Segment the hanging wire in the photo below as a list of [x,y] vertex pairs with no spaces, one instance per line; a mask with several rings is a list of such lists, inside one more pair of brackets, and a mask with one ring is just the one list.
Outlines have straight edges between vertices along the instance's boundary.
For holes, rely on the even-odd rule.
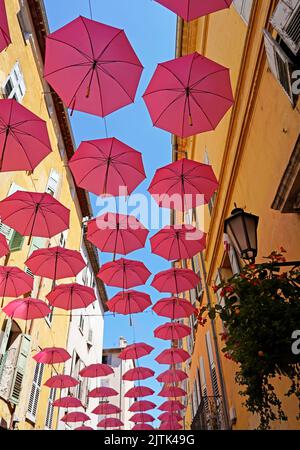
[[108,131],[107,120],[105,116],[103,119],[104,120],[105,132],[106,138],[108,138]]
[[92,0],[88,0],[89,2],[89,7],[90,17],[92,21],[93,19],[93,15],[92,4]]

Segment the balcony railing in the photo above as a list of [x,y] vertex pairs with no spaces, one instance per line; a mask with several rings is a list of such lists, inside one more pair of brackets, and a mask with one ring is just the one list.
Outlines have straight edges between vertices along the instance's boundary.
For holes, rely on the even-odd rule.
[[203,397],[192,423],[191,428],[193,430],[222,430],[226,429],[225,421],[224,416],[224,407],[222,397],[218,396],[219,397]]

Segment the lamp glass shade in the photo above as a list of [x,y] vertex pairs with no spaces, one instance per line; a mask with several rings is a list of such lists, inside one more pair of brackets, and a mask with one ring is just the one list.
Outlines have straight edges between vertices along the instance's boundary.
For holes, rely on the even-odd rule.
[[257,255],[257,230],[259,218],[257,216],[247,213],[242,209],[236,208],[232,213],[231,217],[225,220],[225,232],[228,236],[240,258],[251,261],[253,261]]

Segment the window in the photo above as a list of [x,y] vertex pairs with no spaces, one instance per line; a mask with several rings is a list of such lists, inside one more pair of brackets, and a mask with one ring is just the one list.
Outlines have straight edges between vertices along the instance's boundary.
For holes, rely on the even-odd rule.
[[[209,213],[211,217],[212,213],[216,200],[217,194],[217,193],[218,192],[214,192],[214,193],[209,202],[208,205]],[[207,149],[206,148],[204,155],[204,163],[210,165],[210,162]],[[197,220],[196,221],[197,223]]]
[[206,340],[207,352],[210,365],[211,378],[213,394],[215,397],[219,397],[219,392],[218,379],[216,370],[215,366],[214,357],[211,340],[210,333],[208,330],[206,333]]
[[56,394],[56,390],[55,388],[51,388],[50,390],[50,394],[49,394],[47,410],[45,424],[45,428],[51,430],[53,425],[53,420],[54,410],[53,403],[55,400]]
[[200,358],[200,377],[201,391],[202,397],[204,404],[205,411],[208,415],[209,411],[209,407],[207,390],[206,381],[206,376],[205,371],[204,360],[202,356]]
[[[0,233],[4,235],[6,238],[8,242],[10,250],[10,252],[14,252],[19,251],[22,249],[25,238],[19,234],[19,233],[3,223],[0,223]],[[18,191],[24,191],[24,189],[20,186],[14,183],[13,182],[8,192],[7,197],[13,194]]]
[[235,8],[240,15],[247,24],[249,23],[252,9],[253,4],[253,0],[233,0],[233,3]]
[[46,187],[45,192],[55,197],[57,194],[58,187],[59,181],[59,174],[53,169],[51,169],[51,170],[48,181]]
[[44,365],[40,363],[36,363],[33,380],[32,382],[32,386],[29,398],[28,408],[27,412],[27,416],[31,421],[35,422],[37,412],[38,404],[41,389],[44,367]]
[[[201,279],[200,265],[199,262],[199,254],[198,254],[192,258],[192,266],[193,270],[199,277]],[[202,294],[202,289],[201,280],[198,285],[196,287],[196,292],[198,301]]]
[[[43,238],[33,237],[31,243],[28,253],[27,258],[29,258],[34,251],[41,248],[44,248],[47,241],[45,238]],[[39,290],[41,279],[42,278],[38,276],[34,276],[33,274],[28,267],[25,266],[25,272],[27,273],[34,278],[34,284],[33,289],[31,294],[33,297],[37,295]]]
[[300,0],[280,0],[270,21],[270,22],[275,29],[294,55],[298,54],[300,50]]
[[13,68],[6,81],[3,88],[5,98],[13,99],[11,98],[13,98],[19,102],[21,102],[24,96],[26,91],[25,84],[22,72],[21,71],[19,63],[17,62]]
[[79,325],[79,329],[82,334],[84,334],[84,333],[85,317],[82,315],[80,315]]

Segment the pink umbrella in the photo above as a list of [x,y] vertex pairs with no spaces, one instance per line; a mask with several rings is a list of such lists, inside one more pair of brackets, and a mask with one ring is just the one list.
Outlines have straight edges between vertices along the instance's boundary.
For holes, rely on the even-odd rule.
[[152,377],[155,373],[152,369],[144,367],[136,367],[132,369],[130,369],[123,374],[122,379],[125,380],[130,381],[143,380]]
[[169,298],[165,298],[158,301],[152,308],[155,313],[160,316],[171,318],[172,320],[177,319],[183,318],[187,318],[194,314],[197,314],[197,309],[187,300],[175,297],[171,297]]
[[83,17],[79,17],[63,27],[47,36],[46,45],[45,77],[48,82],[62,99],[66,106],[72,109],[85,112],[103,117],[133,102],[143,68],[128,40],[124,31]]
[[151,285],[160,292],[166,292],[179,294],[179,293],[194,289],[200,282],[200,278],[193,270],[187,269],[176,268],[172,268],[167,270],[157,273],[152,281]]
[[105,364],[98,363],[96,364],[92,364],[88,366],[87,366],[80,371],[79,374],[81,377],[94,378],[106,376],[114,373],[114,370],[109,365]]
[[177,386],[164,386],[160,392],[159,391],[158,396],[172,398],[170,397],[174,398],[183,397],[187,395],[187,392],[183,389]]
[[208,203],[218,188],[218,182],[211,166],[187,159],[181,159],[172,163],[157,170],[148,189],[151,194],[160,207],[164,207],[180,211],[188,210]]
[[33,287],[33,277],[23,271],[17,267],[7,266],[0,266],[0,296],[2,296],[2,300],[1,307],[3,306],[4,297],[17,297],[28,293],[32,291]]
[[70,359],[71,359],[71,355],[64,349],[59,347],[48,347],[50,348],[45,348],[36,354],[33,358],[36,362],[43,364],[56,364],[65,362]]
[[78,399],[74,397],[68,396],[67,397],[63,397],[54,401],[52,404],[53,407],[72,408],[76,408],[83,407],[82,402]]
[[67,414],[60,420],[66,423],[72,423],[89,421],[90,419],[90,417],[86,414],[82,412],[71,412]]
[[119,355],[119,358],[123,360],[134,359],[138,359],[151,353],[154,349],[155,348],[145,343],[136,343],[128,346],[121,351]]
[[142,412],[150,410],[155,408],[156,406],[156,404],[150,401],[146,400],[139,400],[141,401],[136,401],[129,407],[128,411],[133,412]]
[[135,423],[141,423],[152,422],[156,419],[153,416],[147,413],[136,413],[128,420]]
[[23,236],[33,236],[50,238],[69,228],[69,221],[70,211],[55,199],[54,197],[47,193],[42,193],[22,191],[17,191],[0,202],[0,215],[2,222],[9,226],[18,232]]
[[190,225],[175,225],[173,226],[166,226],[153,236],[150,239],[152,253],[154,253],[170,261],[191,258],[205,249],[206,243],[206,233],[203,232]]
[[79,383],[79,381],[75,379],[75,378],[68,375],[61,374],[59,375],[55,375],[48,379],[44,384],[46,386],[50,388],[54,388],[61,389],[73,387],[77,386]]
[[109,387],[101,386],[103,387],[99,387],[95,388],[88,393],[88,397],[93,398],[103,398],[112,397],[118,395],[118,392],[114,389]]
[[91,431],[95,430],[91,427],[87,426],[81,426],[76,428],[73,430],[82,431]]
[[96,408],[93,409],[92,413],[98,415],[104,415],[119,414],[121,411],[121,409],[117,406],[113,404],[107,403],[101,403],[103,404],[99,404]]
[[229,8],[233,0],[169,0],[154,0],[174,12],[188,22],[226,8]]
[[62,284],[54,288],[46,297],[48,300],[50,305],[66,310],[72,310],[77,309],[86,308],[92,303],[96,300],[95,293],[93,289],[89,287],[80,285],[76,283],[72,283],[70,284]]
[[106,263],[101,267],[97,276],[105,283],[110,286],[118,287],[123,289],[128,289],[145,284],[151,274],[150,272],[142,262],[123,258],[122,258],[115,261]]
[[22,319],[28,321],[26,320],[30,320],[47,317],[51,313],[50,309],[44,301],[28,297],[27,298],[17,299],[12,301],[5,306],[2,310],[6,315],[12,318]]
[[166,422],[162,422],[159,428],[161,430],[167,430],[172,431],[179,430],[183,428],[181,424],[180,424],[174,420],[170,419],[172,420],[170,420]]
[[[126,195],[130,195],[134,190],[145,178],[145,173],[141,153],[133,149],[115,138],[109,138],[83,142],[70,160],[69,165],[78,186],[97,195],[103,195],[108,194],[116,197]],[[120,190],[124,186],[124,191]]]
[[107,213],[89,222],[88,223],[87,239],[103,252],[109,252],[114,254],[123,254],[125,255],[133,251],[144,247],[149,231],[142,225],[140,221],[133,216],[120,214]]
[[11,42],[8,24],[5,6],[5,0],[0,0],[0,52],[2,52]]
[[111,299],[107,302],[107,306],[110,311],[124,315],[130,315],[130,324],[132,324],[131,319],[131,315],[142,312],[149,307],[152,303],[149,295],[148,294],[132,290],[128,291],[122,291],[118,293]]
[[114,418],[104,418],[106,419],[102,419],[98,424],[97,427],[102,428],[117,428],[123,426],[124,424],[120,419]]
[[157,381],[164,383],[178,383],[188,378],[188,375],[184,371],[177,369],[169,369],[157,376]]
[[160,420],[163,422],[176,421],[178,422],[183,420],[182,416],[179,414],[174,412],[172,413],[168,412],[164,412],[158,416],[158,420]]
[[136,398],[150,396],[154,394],[154,390],[148,387],[144,386],[135,386],[127,391],[124,396],[124,397],[129,398]]
[[169,322],[171,323],[166,323],[158,327],[154,330],[154,336],[157,338],[165,340],[177,340],[186,337],[191,334],[191,328],[186,325],[180,323],[174,322]]
[[168,364],[173,365],[179,363],[184,362],[190,358],[190,354],[186,351],[182,349],[176,348],[171,348],[163,351],[154,359],[160,364]]
[[154,125],[180,137],[187,137],[215,129],[225,114],[233,104],[233,96],[230,79],[229,69],[195,52],[191,54],[159,64],[145,92],[143,97]]
[[158,409],[162,411],[170,412],[172,413],[176,411],[180,411],[185,409],[185,407],[180,401],[176,400],[169,400],[160,405]]
[[4,235],[2,234],[0,234],[0,258],[7,255],[10,251],[10,249],[7,241]]
[[154,427],[146,423],[137,423],[139,424],[135,424],[133,428],[131,429],[135,431],[148,430],[154,430]]
[[[47,128],[47,123],[13,99],[0,100],[0,172],[17,171],[33,171],[38,164],[52,151]],[[1,29],[0,31],[0,47],[1,45]]]

